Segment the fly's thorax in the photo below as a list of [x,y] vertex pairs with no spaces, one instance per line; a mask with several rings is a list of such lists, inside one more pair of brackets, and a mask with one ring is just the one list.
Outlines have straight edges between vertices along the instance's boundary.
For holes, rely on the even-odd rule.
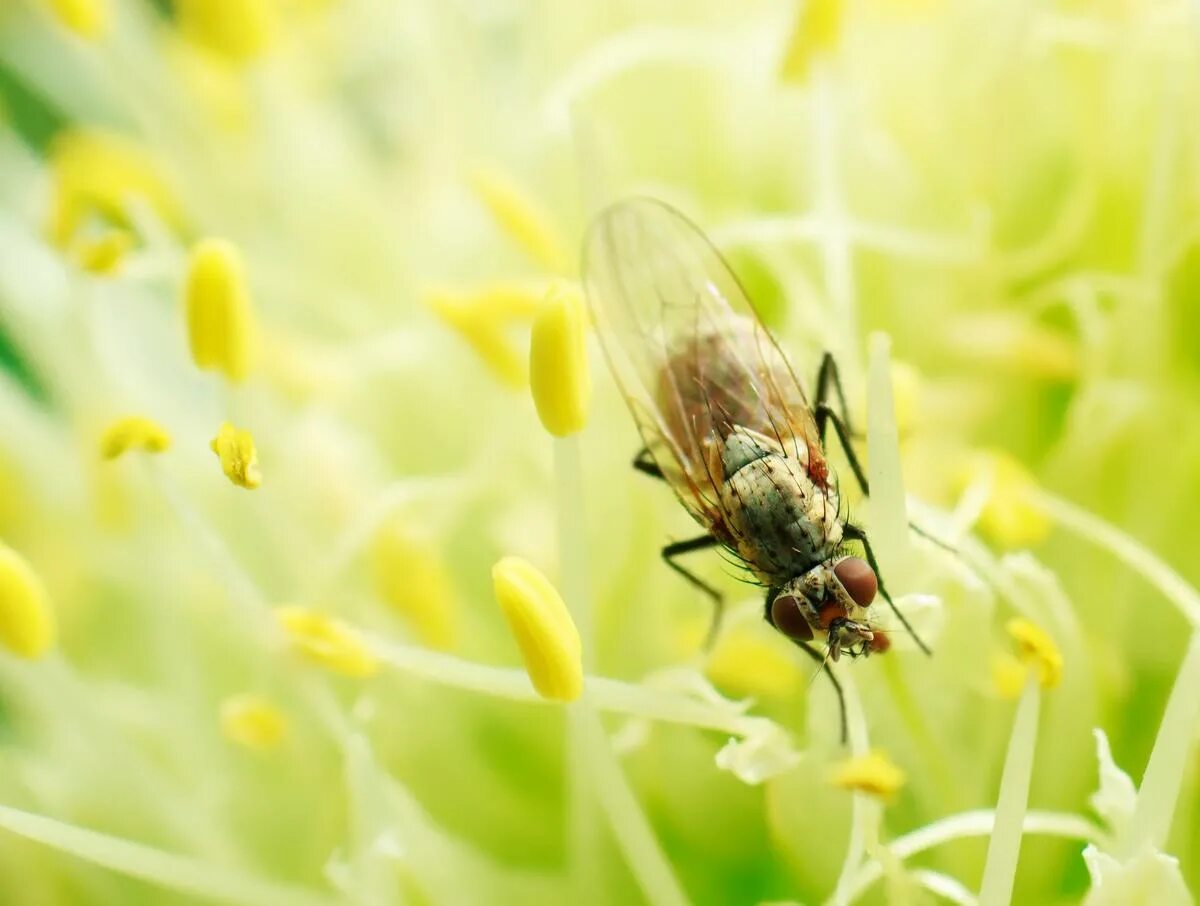
[[727,528],[737,544],[737,552],[760,577],[772,584],[810,568],[812,564],[827,559],[841,542],[843,529],[839,516],[839,500],[834,486],[818,486],[808,474],[808,449],[802,444],[789,445],[786,452],[776,440],[740,427],[726,436],[710,461],[710,472],[722,479],[719,491]]

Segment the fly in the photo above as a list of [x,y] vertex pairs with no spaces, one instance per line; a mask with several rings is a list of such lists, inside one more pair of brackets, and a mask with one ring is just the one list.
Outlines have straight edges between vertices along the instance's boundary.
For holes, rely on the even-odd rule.
[[[634,467],[667,483],[704,533],[662,549],[665,563],[714,600],[710,644],[719,628],[723,596],[676,561],[683,553],[723,547],[766,589],[764,616],[770,624],[826,668],[842,706],[842,737],[846,731],[843,691],[826,662],[888,650],[890,641],[873,620],[871,606],[878,591],[923,650],[929,652],[887,593],[867,533],[848,519],[835,475],[824,454],[827,429],[832,425],[864,494],[868,483],[850,441],[845,400],[834,360],[826,353],[820,366],[813,407],[777,343],[759,319],[732,270],[700,230],[675,209],[657,200],[637,198],[618,203],[598,215],[584,243],[585,290],[606,358],[637,424],[643,447],[634,460]],[[852,543],[861,547],[862,557],[851,553]]]

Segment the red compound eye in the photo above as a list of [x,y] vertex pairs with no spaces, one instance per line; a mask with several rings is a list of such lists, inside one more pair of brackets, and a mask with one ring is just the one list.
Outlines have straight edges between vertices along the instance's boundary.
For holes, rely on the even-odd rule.
[[790,595],[777,597],[771,604],[771,620],[774,626],[782,633],[790,638],[802,641],[808,641],[813,639],[813,630],[801,610],[797,598]]
[[867,607],[875,598],[878,588],[877,576],[868,563],[857,557],[847,557],[837,563],[834,569],[834,573],[852,599],[861,607]]

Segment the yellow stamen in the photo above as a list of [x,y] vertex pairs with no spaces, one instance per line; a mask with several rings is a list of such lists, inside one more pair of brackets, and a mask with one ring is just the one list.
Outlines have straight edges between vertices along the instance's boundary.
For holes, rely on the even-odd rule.
[[578,631],[560,595],[547,578],[528,562],[516,557],[505,557],[494,565],[492,573],[495,596],[521,651],[525,667],[536,690],[545,698],[570,702],[582,693],[582,648]]
[[[759,627],[752,628],[739,626],[722,635],[705,667],[705,674],[726,693],[739,696],[770,697],[786,697],[794,695],[803,682],[805,676],[792,659],[788,658],[778,640],[764,635]],[[709,622],[705,617],[704,626],[698,639],[702,639]]]
[[276,610],[276,616],[287,634],[293,648],[310,660],[336,673],[357,678],[367,678],[378,672],[379,663],[373,652],[355,629],[347,624],[314,610],[298,607],[281,607]]
[[111,275],[116,273],[125,256],[133,246],[133,235],[124,229],[114,229],[96,239],[79,242],[76,247],[76,258],[83,269],[98,275]]
[[906,781],[906,774],[893,763],[886,753],[880,750],[873,750],[866,755],[850,758],[840,763],[833,771],[830,780],[833,785],[840,788],[869,795],[885,801],[891,801]]
[[531,338],[530,363],[530,380],[532,393],[538,413],[544,427],[552,434],[561,437],[581,431],[586,422],[592,386],[588,365],[586,341],[587,317],[578,291],[556,288],[551,290],[541,311],[534,322]]
[[254,324],[252,306],[240,253],[231,243],[216,238],[199,242],[192,251],[185,291],[185,305],[190,349],[196,365],[203,369],[221,371],[230,381],[240,381],[249,372]]
[[41,657],[53,644],[56,633],[55,618],[46,592],[40,579],[25,559],[14,550],[0,543],[0,644],[14,654],[24,658],[35,659]]
[[544,289],[517,285],[495,284],[462,295],[438,291],[428,294],[425,300],[428,307],[469,342],[483,361],[502,382],[516,390],[528,384],[528,357],[518,349],[508,334],[514,326],[530,322],[540,309],[545,297]]
[[1030,669],[1029,665],[1009,652],[1005,651],[995,655],[992,660],[992,680],[993,688],[999,697],[1007,699],[1015,699],[1020,697],[1029,675]]
[[1052,526],[1050,519],[1036,499],[1037,486],[1034,477],[1014,458],[1005,452],[993,451],[983,453],[975,457],[960,477],[960,487],[967,487],[980,482],[988,482],[988,494],[979,518],[979,529],[999,545],[1012,548],[1029,546],[1044,539]]
[[1056,687],[1061,681],[1063,666],[1062,654],[1054,641],[1043,629],[1029,621],[1021,618],[1012,618],[1005,627],[1015,643],[1017,658],[1037,672],[1040,684],[1047,689]]
[[48,230],[51,240],[60,247],[67,248],[80,228],[93,218],[122,227],[129,226],[128,210],[131,203],[145,203],[170,226],[178,227],[182,220],[179,204],[160,173],[157,162],[140,146],[124,137],[96,130],[72,129],[57,135],[50,148],[50,167],[55,185]]
[[166,429],[156,422],[148,418],[140,416],[127,416],[114,421],[103,433],[100,443],[100,452],[103,459],[112,460],[131,450],[136,450],[151,453],[160,453],[166,451],[171,446],[171,438]]
[[843,0],[810,0],[803,5],[795,25],[781,64],[781,76],[785,81],[800,82],[807,80],[812,64],[818,57],[833,51],[836,47],[840,36],[843,13]]
[[188,40],[177,37],[164,39],[162,50],[174,68],[182,87],[186,90],[198,109],[218,128],[235,133],[245,132],[252,121],[253,113],[246,80],[236,68],[229,66],[226,58]]
[[569,269],[569,259],[559,235],[551,224],[548,214],[531,198],[524,193],[511,181],[499,173],[482,167],[471,174],[470,184],[498,224],[534,262],[557,274],[566,274]]
[[107,0],[48,0],[48,7],[62,24],[85,39],[98,39],[106,30],[109,22],[110,14]]
[[273,0],[177,0],[176,5],[180,27],[186,36],[197,43],[233,61],[244,62],[260,56],[272,43],[277,27]]
[[288,733],[288,721],[282,711],[267,699],[251,694],[239,694],[226,699],[220,706],[219,720],[222,733],[230,741],[256,751],[265,752],[277,748]]
[[390,523],[377,533],[371,548],[372,572],[377,593],[409,622],[423,642],[433,648],[448,650],[454,647],[457,638],[458,604],[449,572],[435,544],[398,523]]
[[238,429],[227,422],[221,425],[218,435],[211,441],[210,447],[219,457],[223,472],[234,484],[246,489],[257,489],[261,484],[262,478],[258,463],[256,450],[252,435],[247,431]]

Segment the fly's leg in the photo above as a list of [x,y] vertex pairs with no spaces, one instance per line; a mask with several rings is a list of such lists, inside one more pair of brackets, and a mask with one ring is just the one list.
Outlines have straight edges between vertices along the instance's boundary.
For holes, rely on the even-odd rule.
[[878,583],[878,590],[900,622],[912,637],[920,649],[927,655],[932,655],[932,651],[927,645],[917,634],[904,615],[896,605],[887,590],[872,547],[864,532],[858,527],[849,523],[845,525],[843,537],[847,540],[857,540],[862,544],[867,562],[875,573]]
[[632,462],[633,468],[638,471],[657,479],[665,480],[664,474],[649,452],[648,448],[643,447],[634,458]]
[[[865,472],[851,441],[856,435],[850,425],[849,410],[836,361],[831,353],[827,352],[823,355],[817,378],[814,415],[821,444],[825,446],[827,425],[832,422],[850,466],[865,496],[869,496],[869,487]],[[828,402],[832,389],[839,407],[836,411]]]
[[807,642],[796,639],[791,640],[820,665],[832,684],[838,700],[840,724],[840,738],[843,745],[847,744],[848,736],[848,725],[847,710],[843,690],[840,682],[832,670],[825,655]]
[[723,596],[718,590],[675,561],[676,557],[695,551],[708,549],[720,545],[719,541],[712,535],[704,535],[694,538],[669,544],[662,548],[661,555],[668,566],[711,599],[713,606],[713,617],[704,642],[704,650],[711,650],[716,639],[722,619],[724,607]]
[[[710,598],[713,605],[713,617],[704,642],[705,651],[712,650],[722,620],[724,605],[723,596],[715,588],[675,561],[676,557],[695,551],[708,549],[719,545],[719,541],[712,535],[704,535],[699,537],[666,545],[661,551],[661,556],[669,567]],[[634,458],[632,464],[636,470],[659,480],[666,480],[664,475],[647,448],[643,448]]]
[[[817,378],[816,387],[815,408],[819,409],[828,403],[830,387],[834,390],[840,410],[841,418],[851,436],[856,436],[850,426],[849,410],[836,361],[832,354],[827,351],[823,355]],[[824,443],[824,429],[822,421],[818,421],[821,439]]]
[[862,490],[865,497],[870,495],[868,480],[851,441],[851,433],[845,422],[831,407],[824,403],[820,403],[815,411],[815,418],[822,444],[824,447],[827,423],[832,423],[853,473]]
[[[870,497],[868,481],[857,454],[850,441],[857,436],[850,424],[848,409],[836,362],[831,353],[826,352],[823,357],[818,376],[815,415],[819,436],[824,447],[827,425],[832,422],[848,461],[864,495]],[[959,553],[954,547],[931,535],[915,523],[910,522],[909,526],[912,531],[952,553]],[[835,393],[841,413],[834,410],[827,402],[831,386]]]

